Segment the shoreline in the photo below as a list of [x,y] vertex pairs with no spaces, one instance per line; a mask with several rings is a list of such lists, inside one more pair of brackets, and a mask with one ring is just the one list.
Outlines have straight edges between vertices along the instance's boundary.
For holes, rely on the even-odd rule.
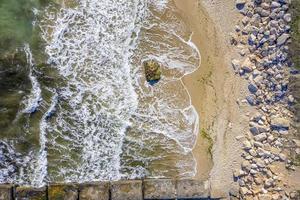
[[[196,109],[199,115],[200,119],[199,135],[193,153],[197,162],[197,173],[195,178],[204,181],[208,181],[211,189],[211,197],[228,197],[229,190],[236,190],[237,186],[232,177],[233,170],[239,167],[242,160],[241,156],[242,152],[240,142],[235,139],[248,128],[247,117],[243,114],[254,112],[254,108],[249,108],[245,105],[239,105],[236,99],[243,99],[246,93],[246,81],[237,76],[231,68],[231,59],[236,52],[234,48],[230,46],[227,36],[229,32],[233,31],[236,23],[240,18],[239,13],[235,11],[235,0],[226,0],[217,3],[213,3],[207,0],[203,1],[193,0],[182,1],[178,0],[174,1],[183,19],[188,25],[193,33],[192,41],[198,48],[201,55],[201,65],[195,72],[184,77],[183,81],[191,96],[192,100],[192,104]],[[211,155],[207,152],[211,147]],[[220,13],[220,9],[226,10]],[[201,134],[204,130],[205,134]]]
[[[224,198],[239,197],[246,198],[255,196],[276,198],[285,194],[279,191],[291,192],[299,185],[296,180],[299,175],[298,168],[293,172],[287,170],[291,163],[283,153],[285,150],[276,145],[285,139],[274,132],[269,117],[274,117],[260,108],[265,102],[260,106],[251,103],[249,96],[253,95],[250,88],[253,76],[241,73],[241,67],[232,66],[251,55],[251,44],[247,42],[249,38],[237,33],[240,28],[246,26],[244,21],[252,19],[244,15],[237,10],[235,0],[225,0],[221,2],[190,0],[185,1],[175,0],[174,1],[184,20],[189,26],[194,34],[192,40],[201,52],[201,66],[197,71],[184,77],[183,81],[191,96],[193,105],[196,109],[200,117],[200,132],[207,131],[207,135],[213,139],[212,160],[203,151],[208,148],[209,141],[199,133],[197,143],[194,149],[194,154],[197,161],[197,179],[203,180],[207,179],[211,190],[211,198],[220,197]],[[268,119],[263,124],[271,129],[260,130],[257,136],[253,135],[253,126],[257,126],[252,120],[261,113]],[[267,83],[258,83],[260,92],[265,92],[269,94]],[[259,152],[263,150],[274,155],[274,158],[267,158]],[[254,69],[258,69],[262,73],[267,73],[261,68],[260,63],[256,63]],[[276,113],[276,107],[266,104],[272,112]],[[282,112],[287,113],[287,105],[283,104],[281,108]],[[253,166],[260,166],[249,172],[251,162]],[[273,190],[277,185],[284,189]],[[251,7],[251,3],[245,1],[246,6]],[[264,24],[260,23],[260,28],[266,28]],[[261,158],[265,164],[261,168]],[[260,55],[267,60],[267,56]],[[261,148],[255,145],[262,144]],[[264,9],[268,10],[266,3]],[[245,35],[253,33],[249,31]],[[265,134],[267,137],[262,138]]]

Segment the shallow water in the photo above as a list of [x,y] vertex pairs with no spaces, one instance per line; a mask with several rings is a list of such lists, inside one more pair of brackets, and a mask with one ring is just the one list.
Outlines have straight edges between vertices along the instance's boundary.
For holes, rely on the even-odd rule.
[[[181,80],[183,76],[196,70],[199,64],[200,55],[194,44],[190,41],[191,33],[176,13],[176,9],[171,1],[134,0],[119,1],[113,0],[82,0],[78,1],[61,1],[42,6],[35,4],[31,5],[33,16],[27,28],[31,31],[37,29],[36,33],[42,42],[37,39],[38,44],[22,38],[23,46],[22,51],[26,57],[26,70],[25,74],[27,83],[26,92],[13,104],[16,108],[14,119],[7,123],[8,127],[0,127],[5,133],[0,135],[0,158],[4,161],[0,168],[0,182],[13,182],[32,185],[42,185],[49,181],[74,181],[79,182],[101,180],[117,180],[123,178],[162,177],[185,177],[195,175],[196,164],[191,151],[195,143],[198,131],[198,116],[191,102],[190,97]],[[162,64],[162,79],[152,87],[145,79],[142,63],[149,59],[154,59]],[[1,104],[3,110],[7,105]]]

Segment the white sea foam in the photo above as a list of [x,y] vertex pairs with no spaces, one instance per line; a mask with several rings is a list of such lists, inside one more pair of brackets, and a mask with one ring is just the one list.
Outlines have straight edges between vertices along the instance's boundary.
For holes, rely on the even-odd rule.
[[[55,181],[83,181],[117,179],[124,177],[131,178],[146,176],[163,177],[175,172],[182,176],[191,176],[195,174],[195,161],[191,152],[196,140],[199,126],[198,121],[198,115],[191,103],[190,97],[181,80],[182,76],[193,72],[198,67],[200,55],[196,47],[182,30],[182,24],[172,16],[170,22],[163,23],[150,12],[149,5],[154,6],[160,12],[168,12],[167,1],[109,0],[80,0],[78,6],[74,8],[63,8],[57,12],[49,12],[41,26],[43,33],[43,37],[47,43],[46,52],[49,57],[48,61],[59,73],[62,79],[58,84],[57,93],[52,98],[52,103],[48,110],[43,116],[40,123],[40,141],[39,162],[34,174],[33,181],[34,185],[38,185],[45,181],[45,177]],[[148,59],[155,59],[162,64],[169,75],[163,74],[162,80],[153,87],[145,81],[142,63]],[[55,116],[50,116],[52,112],[55,107]],[[154,17],[152,21],[147,20]]]
[[39,82],[38,82],[36,77],[33,74],[33,70],[34,62],[30,48],[28,44],[25,44],[24,49],[27,58],[27,62],[29,65],[30,70],[29,71],[29,78],[31,82],[32,86],[31,92],[24,103],[25,107],[26,108],[22,111],[25,113],[31,113],[35,112],[38,107],[40,102],[41,102],[42,98],[41,94],[41,90]]

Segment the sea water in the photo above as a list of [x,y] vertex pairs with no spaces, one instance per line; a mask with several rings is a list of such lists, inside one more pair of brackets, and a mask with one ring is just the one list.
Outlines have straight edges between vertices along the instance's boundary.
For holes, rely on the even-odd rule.
[[[198,115],[191,103],[190,96],[182,81],[182,77],[197,70],[200,60],[200,53],[191,40],[192,34],[180,18],[172,1],[134,0],[88,0],[54,2],[39,10],[32,10],[38,19],[34,24],[40,28],[44,46],[43,52],[48,56],[43,66],[37,64],[33,50],[29,44],[24,44],[23,50],[26,54],[29,79],[31,83],[31,91],[24,96],[16,117],[25,116],[28,122],[24,132],[19,132],[29,144],[34,136],[35,145],[17,148],[17,143],[6,137],[0,137],[0,155],[5,160],[18,160],[16,165],[7,163],[0,167],[0,182],[11,182],[39,186],[51,181],[80,182],[102,180],[118,180],[124,178],[163,177],[190,177],[196,174],[196,164],[192,152],[198,132]],[[162,65],[162,77],[158,83],[151,85],[145,80],[143,62],[152,58]]]

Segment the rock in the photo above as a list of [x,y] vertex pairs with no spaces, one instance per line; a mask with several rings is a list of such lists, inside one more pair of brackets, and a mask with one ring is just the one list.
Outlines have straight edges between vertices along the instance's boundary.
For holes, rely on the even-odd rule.
[[242,9],[244,8],[246,1],[247,0],[236,0],[236,5],[237,9],[241,10]]
[[182,180],[177,180],[177,197],[178,199],[191,198],[198,198],[196,199],[207,198],[209,195],[209,189],[207,186],[207,184],[202,181],[198,180],[188,179],[180,179]]
[[111,183],[111,200],[143,200],[142,187],[142,181],[138,180],[130,180],[126,181],[120,180],[122,181],[116,181]]
[[286,33],[283,34],[279,37],[277,39],[277,45],[280,46],[282,45],[289,39],[290,35]]
[[250,95],[249,94],[246,98],[247,102],[251,105],[255,105],[256,104],[255,97],[256,96]]
[[261,168],[265,168],[265,163],[262,159],[258,159],[256,162],[257,166]]
[[246,160],[244,161],[243,161],[241,165],[244,170],[245,168],[248,172],[250,170],[251,166],[250,162]]
[[259,134],[259,131],[257,127],[252,127],[251,126],[250,131],[253,135],[255,135]]
[[252,149],[250,148],[252,147],[251,143],[247,140],[243,142],[243,148],[246,150]]
[[246,73],[252,72],[252,65],[253,65],[249,58],[246,58],[242,64],[241,70],[242,69],[246,72],[248,72]]
[[10,200],[14,199],[12,197],[12,185],[7,184],[3,185],[5,184],[1,184],[0,187],[0,200]]
[[176,197],[176,185],[175,180],[169,179],[147,179],[145,180],[144,181],[144,198],[147,199],[175,199]]
[[281,117],[272,116],[274,117],[271,117],[271,123],[270,123],[272,128],[283,128],[287,129],[289,128],[289,124],[290,124],[289,120]]
[[280,152],[279,157],[281,161],[286,161],[287,158],[286,157],[282,152],[281,154]]
[[267,139],[267,135],[264,133],[260,133],[262,134],[259,134],[255,136],[254,135],[254,140],[257,141],[261,142]]
[[149,82],[154,82],[154,83],[160,80],[161,78],[161,67],[159,63],[157,61],[153,60],[148,60],[150,61],[145,61],[143,65],[144,65],[145,72],[146,78],[146,80]]
[[271,178],[268,179],[264,181],[266,182],[264,184],[266,188],[268,188],[274,185],[274,180]]
[[235,70],[240,68],[240,61],[236,59],[233,59],[232,61],[232,65],[234,69]]
[[291,23],[291,15],[292,14],[288,13],[284,15],[283,18],[285,21],[289,23],[290,21]]
[[16,199],[26,199],[43,200],[47,200],[46,192],[46,188],[45,187],[39,188],[34,188],[23,186],[15,188],[17,189],[15,193]]
[[263,183],[262,178],[258,177],[255,177],[254,180],[257,185],[259,185]]
[[271,8],[278,8],[282,5],[281,4],[275,1],[272,1],[271,6]]
[[77,200],[78,194],[78,190],[76,185],[72,184],[50,184],[48,187],[48,199],[53,200],[51,199],[57,200],[55,199],[73,200]]
[[79,199],[82,200],[109,200],[109,182],[103,182],[99,183],[86,183],[80,186],[79,193]]
[[254,84],[250,83],[248,86],[248,90],[252,93],[256,93],[258,90],[257,86]]
[[243,195],[247,195],[249,192],[249,190],[245,187],[240,187],[240,193]]
[[289,95],[288,98],[289,103],[294,103],[295,100],[293,96],[291,95]]

